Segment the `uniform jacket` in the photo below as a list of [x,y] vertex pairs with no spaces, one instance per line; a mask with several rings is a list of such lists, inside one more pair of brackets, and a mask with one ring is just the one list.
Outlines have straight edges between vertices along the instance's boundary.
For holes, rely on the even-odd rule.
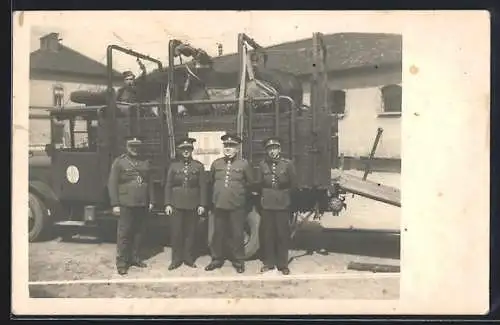
[[108,183],[108,188],[110,199],[111,206],[126,206],[131,207],[148,206],[154,200],[152,175],[149,161],[140,159],[124,154],[115,159],[111,167]]
[[292,161],[284,158],[280,158],[276,161],[266,158],[260,162],[257,171],[256,180],[256,184],[261,193],[261,206],[263,209],[274,210],[285,210],[291,208],[291,202],[292,192],[296,187],[296,172]]
[[[124,86],[118,89],[116,97],[116,101],[121,102],[133,103],[137,103],[139,101],[138,90],[137,86],[130,87]],[[136,82],[141,82],[146,81],[146,72],[144,69],[140,76],[136,79]]]
[[170,205],[178,209],[194,209],[200,206],[207,207],[207,201],[206,174],[203,164],[196,160],[191,159],[190,161],[186,161],[180,160],[172,162],[167,173],[167,176],[165,188],[165,205]]
[[212,202],[214,208],[233,210],[235,209],[246,208],[247,199],[251,186],[253,186],[253,181],[252,168],[247,160],[235,158],[231,160],[228,160],[224,157],[217,159],[212,163],[209,176],[212,193]]
[[116,101],[121,102],[131,103],[135,103],[139,101],[138,100],[137,89],[134,87],[122,87],[118,89]]

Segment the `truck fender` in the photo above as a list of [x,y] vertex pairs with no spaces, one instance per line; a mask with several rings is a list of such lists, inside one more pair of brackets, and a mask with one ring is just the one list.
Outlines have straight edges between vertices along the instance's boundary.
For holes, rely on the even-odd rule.
[[56,215],[60,212],[60,204],[59,200],[50,186],[44,182],[39,180],[29,181],[29,192],[30,192],[38,196],[45,204],[50,211],[51,216]]

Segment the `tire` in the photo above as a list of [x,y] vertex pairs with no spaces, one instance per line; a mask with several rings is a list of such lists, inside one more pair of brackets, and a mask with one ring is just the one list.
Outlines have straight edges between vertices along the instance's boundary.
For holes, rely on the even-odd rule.
[[50,222],[46,207],[42,200],[36,195],[32,193],[29,193],[29,216],[28,214],[29,222],[29,242],[34,242],[42,240],[47,234],[50,227]]
[[75,103],[83,104],[88,105],[106,105],[107,101],[107,91],[96,91],[82,90],[78,90],[74,91],[70,94],[70,100]]
[[[251,212],[248,213],[247,218],[245,225],[245,232],[244,259],[248,260],[255,256],[258,251],[260,247],[260,238],[259,234],[260,222],[261,215],[253,208]],[[211,242],[214,230],[214,215],[210,211],[208,219],[208,246],[211,247]]]

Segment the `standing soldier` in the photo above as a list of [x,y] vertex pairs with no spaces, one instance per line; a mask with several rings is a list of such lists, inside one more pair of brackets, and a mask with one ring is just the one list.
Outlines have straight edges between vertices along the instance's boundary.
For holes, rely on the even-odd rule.
[[288,253],[290,236],[289,229],[289,221],[291,209],[291,193],[296,186],[296,178],[295,169],[292,161],[281,157],[281,142],[279,138],[275,137],[271,137],[264,141],[264,146],[268,155],[259,164],[256,182],[261,190],[261,197],[263,240],[264,265],[260,271],[264,272],[272,270],[276,267],[286,276],[290,273],[288,266]]
[[181,155],[181,159],[172,163],[169,168],[167,175],[165,190],[165,212],[167,216],[171,216],[171,230],[172,254],[171,263],[168,269],[173,270],[181,266],[183,263],[196,269],[194,251],[194,247],[197,223],[199,217],[205,213],[206,199],[205,169],[202,163],[192,158],[192,153],[194,148],[193,143],[197,140],[190,138],[183,138],[179,140],[177,147]]
[[140,76],[136,78],[133,72],[129,70],[123,72],[124,86],[118,89],[117,93],[116,102],[136,103],[138,101],[138,97],[136,84],[137,80],[145,80],[146,76],[146,69],[144,64],[137,58],[137,63],[138,63],[142,72]]
[[113,207],[113,214],[119,215],[117,238],[117,248],[116,265],[118,273],[121,275],[127,274],[129,267],[134,266],[143,268],[147,265],[140,260],[139,252],[143,235],[147,221],[148,213],[153,207],[153,187],[150,167],[150,163],[139,155],[138,148],[143,141],[137,137],[128,137],[126,140],[126,153],[116,158],[112,164],[108,184],[108,188],[111,206]]
[[245,272],[244,259],[244,223],[246,219],[247,211],[246,200],[250,187],[253,183],[251,168],[250,164],[246,160],[237,158],[238,148],[242,140],[237,135],[231,134],[227,134],[221,137],[224,147],[223,151],[224,157],[218,158],[212,163],[210,171],[210,183],[212,187],[212,200],[214,211],[214,231],[212,239],[212,259],[210,264],[206,266],[205,271],[211,271],[221,267],[224,263],[224,241],[226,234],[229,235],[232,265],[239,274]]

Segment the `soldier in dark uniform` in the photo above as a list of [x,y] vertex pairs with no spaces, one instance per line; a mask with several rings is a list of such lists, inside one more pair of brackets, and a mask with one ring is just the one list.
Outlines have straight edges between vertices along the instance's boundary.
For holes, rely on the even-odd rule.
[[237,135],[231,134],[227,134],[221,137],[224,147],[224,157],[216,159],[211,166],[209,179],[212,190],[212,200],[214,215],[214,231],[212,239],[212,260],[210,264],[206,266],[205,271],[211,271],[221,267],[224,263],[225,259],[224,255],[224,241],[226,237],[229,237],[232,264],[238,273],[242,273],[245,271],[244,260],[244,225],[247,213],[247,196],[253,183],[252,170],[250,164],[246,160],[237,158],[237,154],[241,140]]
[[127,152],[115,159],[111,167],[108,184],[108,188],[111,206],[113,207],[113,213],[119,216],[117,236],[117,249],[116,264],[117,270],[120,275],[126,274],[130,266],[135,266],[143,268],[147,265],[140,259],[139,251],[148,216],[148,210],[152,210],[154,198],[151,173],[149,161],[145,160],[139,155],[138,148],[143,141],[137,137],[128,137],[126,140],[126,146]]
[[180,160],[172,162],[168,170],[165,188],[165,211],[166,215],[171,216],[171,229],[172,259],[168,270],[173,270],[184,264],[191,267],[196,268],[194,252],[194,247],[197,223],[200,216],[204,214],[207,203],[206,179],[204,167],[202,163],[192,158],[192,153],[194,148],[193,143],[197,140],[190,138],[183,138],[178,141],[177,148],[181,156]]
[[145,80],[146,73],[146,69],[143,63],[138,59],[137,60],[139,65],[142,72],[140,76],[136,79],[134,73],[130,71],[126,71],[122,73],[124,80],[124,86],[118,89],[116,101],[119,102],[132,103],[136,103],[138,100],[136,82],[137,79]]
[[288,265],[288,253],[290,236],[289,229],[289,221],[291,210],[291,195],[296,186],[296,175],[294,166],[291,160],[281,157],[281,143],[279,138],[271,137],[264,141],[264,145],[266,149],[267,155],[259,164],[256,180],[261,193],[261,224],[263,232],[263,262],[262,273],[276,268],[287,276],[290,272]]

